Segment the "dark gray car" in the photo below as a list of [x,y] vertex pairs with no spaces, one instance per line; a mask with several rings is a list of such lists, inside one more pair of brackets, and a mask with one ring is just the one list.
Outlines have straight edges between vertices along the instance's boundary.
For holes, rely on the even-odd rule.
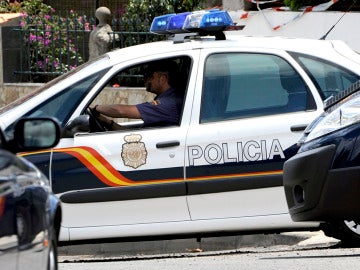
[[21,119],[15,126],[13,139],[6,141],[0,129],[0,254],[0,269],[57,269],[57,241],[61,219],[61,208],[59,200],[53,195],[47,178],[31,163],[25,159],[14,154],[21,151],[38,150],[52,147],[57,144],[60,136],[60,128],[55,120],[43,118],[32,119]]

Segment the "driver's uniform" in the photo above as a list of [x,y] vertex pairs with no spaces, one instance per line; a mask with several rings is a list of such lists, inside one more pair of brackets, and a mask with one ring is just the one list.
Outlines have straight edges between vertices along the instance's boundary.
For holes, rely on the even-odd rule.
[[143,121],[143,127],[156,126],[178,125],[179,123],[181,109],[182,105],[183,97],[175,88],[169,88],[168,90],[156,97],[153,101],[149,102],[142,103],[137,105],[136,106],[140,113]]

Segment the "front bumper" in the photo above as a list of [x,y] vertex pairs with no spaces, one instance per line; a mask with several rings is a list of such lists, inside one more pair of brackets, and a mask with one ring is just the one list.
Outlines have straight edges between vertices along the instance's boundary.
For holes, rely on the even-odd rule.
[[287,202],[291,216],[294,221],[325,221],[337,219],[360,219],[360,166],[332,169],[333,160],[337,150],[336,144],[330,144],[325,146],[319,147],[296,155],[284,163],[284,170],[283,179]]

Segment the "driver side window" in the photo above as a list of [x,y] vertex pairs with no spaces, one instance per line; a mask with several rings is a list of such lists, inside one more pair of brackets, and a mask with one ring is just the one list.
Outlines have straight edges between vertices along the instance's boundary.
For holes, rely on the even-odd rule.
[[[93,107],[96,105],[111,105],[116,104],[131,105],[135,105],[149,102],[153,102],[157,95],[146,91],[144,75],[151,62],[145,62],[138,65],[131,66],[118,72],[112,77],[111,77],[91,103],[89,107]],[[185,98],[185,94],[191,66],[191,58],[188,56],[181,56],[167,59],[160,59],[163,60],[169,60],[174,62],[177,66],[177,70],[178,72],[174,78],[176,77],[174,88]],[[125,128],[137,128],[142,126],[143,122],[141,119],[121,118],[112,118],[113,121]]]
[[[129,68],[125,70],[122,70],[113,76],[103,88],[93,101],[90,106],[91,107],[96,105],[119,104],[134,105],[139,104],[144,102],[148,102],[152,101],[155,97],[155,95],[146,91],[144,83],[145,84],[143,76],[145,67],[143,66],[135,66]],[[138,123],[139,126],[142,121],[138,119],[119,118],[112,119],[118,123],[123,123],[124,125],[134,123],[132,124]]]

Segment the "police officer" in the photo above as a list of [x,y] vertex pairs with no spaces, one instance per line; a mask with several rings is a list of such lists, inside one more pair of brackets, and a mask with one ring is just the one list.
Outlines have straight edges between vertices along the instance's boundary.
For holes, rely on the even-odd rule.
[[125,105],[121,104],[105,105],[97,105],[92,108],[93,113],[104,125],[107,129],[112,130],[123,129],[120,125],[116,124],[113,120],[108,119],[107,117],[120,118],[143,119],[143,127],[165,126],[172,125],[178,125],[180,120],[180,116],[183,100],[183,94],[181,93],[174,87],[175,83],[175,78],[178,72],[176,62],[169,60],[161,60],[150,63],[145,72],[144,77],[146,90],[157,95],[152,102],[147,102],[135,105]]

